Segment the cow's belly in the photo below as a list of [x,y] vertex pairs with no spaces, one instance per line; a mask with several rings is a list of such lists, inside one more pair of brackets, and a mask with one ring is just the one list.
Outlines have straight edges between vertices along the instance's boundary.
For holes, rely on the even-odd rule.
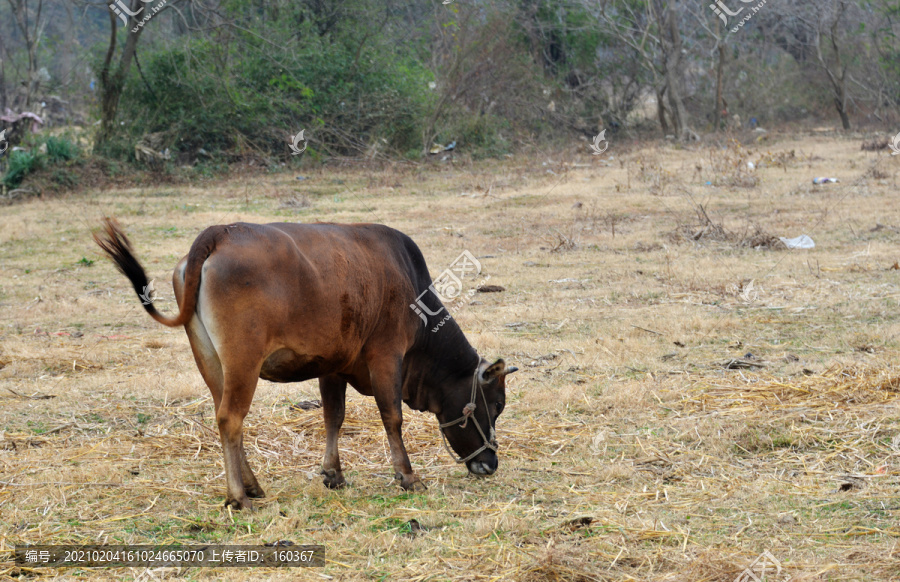
[[335,373],[342,367],[340,362],[332,361],[320,356],[303,356],[287,348],[283,348],[273,353],[264,361],[260,373],[260,378],[270,381],[286,383],[303,381]]

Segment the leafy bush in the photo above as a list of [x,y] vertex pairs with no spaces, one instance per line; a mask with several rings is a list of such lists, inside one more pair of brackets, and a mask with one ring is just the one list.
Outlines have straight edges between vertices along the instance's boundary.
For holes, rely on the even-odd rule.
[[[10,154],[7,170],[0,181],[6,188],[18,188],[26,177],[48,166],[54,166],[68,163],[77,159],[80,153],[79,149],[75,142],[64,136],[41,136],[29,135],[24,145],[28,148],[14,151]],[[67,187],[74,186],[77,182],[77,177],[72,173],[62,169],[55,169],[50,179],[55,183]]]
[[65,137],[49,136],[44,142],[46,145],[48,160],[52,163],[57,163],[69,161],[77,158],[79,154],[79,148],[74,142]]
[[2,179],[2,184],[9,188],[17,188],[28,174],[32,173],[44,166],[44,156],[33,150],[18,150],[12,152],[9,158],[8,168]]
[[[166,147],[193,160],[201,148],[214,157],[228,158],[256,152],[290,158],[289,138],[304,128],[311,152],[320,149],[332,153],[358,153],[380,141],[398,152],[422,146],[417,125],[424,114],[424,97],[431,74],[414,58],[386,50],[374,43],[360,48],[359,39],[327,38],[314,33],[308,23],[303,30],[292,30],[277,49],[270,43],[260,45],[257,37],[249,34],[226,44],[203,40],[188,41],[185,46],[144,52],[141,57],[145,81],[134,74],[126,86],[119,110],[120,128],[136,143],[144,134],[164,133]],[[266,30],[267,35],[277,37],[278,31]]]

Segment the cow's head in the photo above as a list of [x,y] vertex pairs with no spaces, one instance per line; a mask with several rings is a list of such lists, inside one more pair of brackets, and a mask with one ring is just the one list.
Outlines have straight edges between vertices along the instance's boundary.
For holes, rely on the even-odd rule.
[[493,438],[496,421],[505,406],[505,376],[516,371],[517,367],[507,367],[502,358],[491,364],[483,358],[473,376],[466,376],[444,390],[442,409],[437,416],[447,440],[452,448],[465,462],[470,473],[481,476],[492,475],[498,467],[497,446]]

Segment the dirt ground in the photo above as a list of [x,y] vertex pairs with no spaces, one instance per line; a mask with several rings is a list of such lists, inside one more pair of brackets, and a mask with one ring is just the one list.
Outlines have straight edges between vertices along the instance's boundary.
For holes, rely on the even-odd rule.
[[[900,580],[900,407],[900,318],[900,204],[896,203],[898,157],[860,150],[861,137],[745,135],[746,145],[653,143],[591,155],[586,142],[571,150],[474,164],[462,160],[364,169],[340,166],[170,187],[89,191],[0,209],[0,579],[41,578],[239,580],[578,580],[730,581],[762,579],[758,557],[768,551],[766,580]],[[170,271],[203,227],[236,221],[379,222],[401,229],[419,244],[435,276],[467,249],[483,264],[480,278],[505,290],[478,294],[452,310],[472,344],[487,358],[503,357],[522,370],[509,377],[507,407],[498,424],[501,469],[490,479],[471,478],[444,452],[434,417],[406,410],[404,431],[413,466],[430,488],[422,494],[403,493],[392,480],[387,444],[374,402],[351,391],[340,447],[349,488],[330,492],[317,475],[325,445],[321,411],[290,408],[319,396],[316,383],[281,385],[261,381],[246,426],[247,455],[268,495],[253,513],[223,511],[224,477],[211,400],[194,364],[185,335],[152,322],[124,278],[100,255],[89,235],[104,214],[119,218],[157,288],[160,309],[174,311]],[[267,543],[281,540],[325,545],[326,567],[311,569],[19,569],[11,558],[14,544]],[[816,248],[788,250],[780,240],[807,234]],[[816,176],[837,177],[840,182],[814,186]]]

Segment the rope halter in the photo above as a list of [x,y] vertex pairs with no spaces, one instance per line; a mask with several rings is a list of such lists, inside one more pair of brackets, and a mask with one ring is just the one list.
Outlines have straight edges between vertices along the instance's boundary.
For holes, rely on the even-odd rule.
[[[473,375],[472,390],[469,403],[463,407],[462,416],[452,421],[439,424],[443,443],[448,452],[457,463],[465,463],[472,459],[485,450],[489,449],[495,452],[498,450],[494,426],[490,421],[490,415],[489,408],[483,388],[478,380],[481,366],[477,366]],[[445,428],[459,424],[462,429],[466,428],[467,422],[471,419],[482,438],[485,444],[466,457],[457,459],[456,455],[449,445],[444,430]],[[476,408],[476,402],[477,392],[480,392],[488,415],[489,425],[489,437],[485,433],[474,415]]]

